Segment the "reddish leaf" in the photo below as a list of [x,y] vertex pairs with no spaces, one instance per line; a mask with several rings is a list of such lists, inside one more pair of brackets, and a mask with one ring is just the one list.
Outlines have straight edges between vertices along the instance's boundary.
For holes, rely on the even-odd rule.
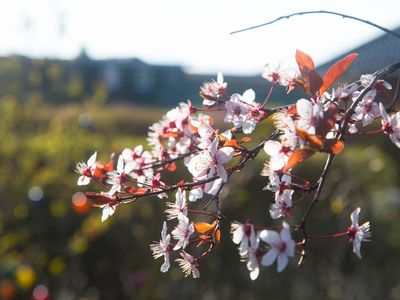
[[310,146],[314,149],[319,150],[323,148],[324,143],[319,136],[313,135],[310,134],[303,130],[296,128],[296,132],[299,137],[304,141],[309,143]]
[[287,111],[287,112],[289,116],[293,116],[297,114],[297,108],[296,104],[289,106],[288,110]]
[[174,172],[176,169],[177,168],[175,163],[173,162],[171,163],[169,163],[166,167],[167,170],[171,172]]
[[240,140],[241,143],[250,142],[251,141],[251,137],[246,136],[244,137]]
[[320,94],[322,94],[340,77],[348,68],[353,61],[358,55],[357,53],[351,53],[330,67],[326,73],[323,78],[323,84],[320,89]]
[[92,192],[86,192],[85,194],[88,199],[91,206],[99,207],[107,204],[113,199],[108,196],[103,194]]
[[310,71],[315,69],[314,63],[311,57],[307,54],[297,49],[296,52],[295,58],[300,71],[302,76],[304,79],[308,79],[308,76]]
[[210,224],[206,222],[201,222],[194,224],[194,227],[196,231],[200,233],[204,233],[208,232],[214,228],[215,228],[215,224]]
[[215,234],[215,239],[218,244],[220,241],[221,233],[220,229],[218,229]]
[[307,54],[297,49],[295,58],[302,76],[304,82],[298,81],[300,82],[296,82],[301,85],[304,91],[310,93],[314,98],[319,90],[323,84],[323,80],[321,76],[316,72],[314,63],[311,57]]
[[328,140],[325,142],[324,151],[335,155],[341,152],[344,148],[344,142],[339,140],[338,141],[334,140]]
[[300,149],[293,152],[284,168],[283,167],[283,172],[287,172],[298,165],[306,159],[315,154],[316,150],[310,149]]
[[138,188],[136,192],[135,191],[135,195],[143,195],[147,193],[147,189],[145,188]]
[[237,140],[229,140],[224,143],[224,147],[232,147],[237,148],[239,146],[237,142]]
[[334,126],[337,120],[338,113],[338,109],[336,105],[333,104],[332,103],[324,113],[324,119],[323,119],[319,121],[317,126],[316,127],[316,134],[322,136],[326,136],[326,135]]
[[136,192],[136,188],[134,186],[130,186],[125,188],[125,192],[132,194],[134,194]]
[[311,70],[309,73],[309,79],[310,93],[315,99],[317,93],[320,89],[323,84],[323,80],[321,76],[314,70]]

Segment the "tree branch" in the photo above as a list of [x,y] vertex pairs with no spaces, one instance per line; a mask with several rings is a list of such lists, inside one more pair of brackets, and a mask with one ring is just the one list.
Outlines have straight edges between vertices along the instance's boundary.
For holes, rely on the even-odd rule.
[[230,33],[231,35],[242,32],[255,29],[275,23],[283,19],[288,19],[294,16],[299,16],[313,14],[328,14],[350,19],[361,22],[379,29],[383,31],[388,34],[400,39],[400,35],[396,32],[381,26],[377,24],[367,20],[352,16],[336,12],[323,10],[318,10],[320,11],[308,11],[298,12],[283,16],[281,16],[271,21],[269,21],[265,23],[234,31]]

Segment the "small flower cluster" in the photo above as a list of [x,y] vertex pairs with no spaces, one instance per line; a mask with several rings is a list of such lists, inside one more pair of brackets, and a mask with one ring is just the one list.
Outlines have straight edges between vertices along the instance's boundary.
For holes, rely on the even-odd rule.
[[[220,235],[219,224],[220,218],[211,214],[199,211],[187,209],[186,191],[179,188],[176,194],[176,199],[175,203],[168,202],[166,212],[168,222],[177,218],[178,222],[171,234],[167,234],[167,224],[164,220],[163,228],[161,234],[161,240],[150,245],[154,258],[164,257],[164,262],[161,267],[161,272],[168,272],[170,265],[170,258],[173,251],[179,251],[180,258],[176,259],[180,266],[186,276],[192,275],[193,278],[200,278],[200,273],[197,267],[200,259],[213,247],[219,243]],[[206,214],[215,220],[211,223],[204,222],[196,223],[190,222],[188,215],[189,212],[195,214]],[[188,245],[196,243],[198,247],[202,245],[208,245],[207,251],[197,256],[192,255],[187,252]],[[171,235],[175,242],[171,243]]]
[[[254,91],[250,88],[242,93],[230,93],[222,74],[218,74],[216,81],[206,82],[200,89],[203,107],[195,107],[188,101],[169,111],[157,122],[150,126],[148,136],[148,148],[142,145],[124,149],[114,162],[114,156],[107,164],[97,161],[97,151],[85,162],[78,163],[75,171],[80,174],[77,185],[87,185],[93,180],[102,186],[104,190],[100,192],[87,192],[86,195],[92,205],[103,208],[102,222],[113,215],[117,206],[133,202],[147,196],[167,197],[171,192],[175,192],[175,202],[167,202],[160,241],[153,243],[150,247],[155,258],[164,257],[161,272],[168,272],[172,259],[177,262],[186,276],[199,277],[199,262],[219,245],[221,216],[219,195],[231,176],[240,170],[263,150],[269,157],[261,173],[269,179],[264,189],[274,193],[274,200],[269,207],[269,215],[272,220],[284,219],[278,226],[258,227],[248,221],[244,223],[232,222],[231,229],[233,242],[239,245],[239,255],[246,263],[252,280],[259,276],[260,266],[271,266],[276,260],[278,273],[287,267],[289,259],[299,254],[301,262],[305,254],[305,244],[314,239],[348,237],[355,254],[361,258],[361,242],[370,240],[369,223],[358,225],[359,207],[351,215],[352,225],[344,232],[324,237],[313,237],[306,231],[306,221],[318,199],[333,158],[343,150],[345,145],[344,138],[357,134],[387,134],[396,146],[400,148],[400,112],[394,113],[394,102],[386,109],[383,103],[391,86],[376,74],[363,76],[356,83],[327,92],[331,86],[346,70],[357,55],[351,54],[333,65],[324,76],[320,76],[315,69],[311,57],[298,50],[296,56],[299,71],[292,71],[285,67],[267,65],[263,77],[271,82],[269,92],[263,101],[258,101]],[[326,165],[318,181],[314,183],[296,175],[295,168],[317,152],[328,155]],[[296,88],[302,89],[308,95],[292,104],[271,109],[266,107],[275,85],[282,85],[289,92]],[[258,124],[269,117],[273,119],[276,130],[252,148],[248,147],[250,136],[257,128]],[[178,160],[186,168],[188,177],[177,183],[166,183],[165,174],[176,170]],[[313,201],[299,223],[293,221],[293,210],[312,194]],[[380,130],[359,132],[357,125],[369,126],[375,119],[381,119],[382,126]],[[222,112],[226,128],[217,128],[211,114],[215,111]],[[209,197],[208,204],[201,210],[191,209],[192,202]],[[292,237],[293,230],[303,237],[297,243]],[[215,203],[215,212],[206,211],[210,203]],[[195,222],[197,217],[208,218],[208,222]],[[172,231],[168,233],[169,222],[174,222]]]

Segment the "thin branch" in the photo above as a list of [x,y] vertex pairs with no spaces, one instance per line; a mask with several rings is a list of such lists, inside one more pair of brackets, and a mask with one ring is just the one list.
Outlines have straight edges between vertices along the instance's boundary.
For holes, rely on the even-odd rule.
[[320,11],[308,11],[298,12],[283,16],[281,16],[271,21],[269,21],[265,23],[234,31],[229,34],[234,34],[246,31],[255,29],[275,23],[283,19],[288,19],[294,16],[299,16],[313,14],[328,14],[350,19],[361,22],[379,29],[395,37],[400,39],[400,35],[396,32],[381,26],[377,24],[370,21],[349,15],[344,14],[336,12],[323,10],[318,10]]
[[393,111],[394,110],[396,101],[399,100],[400,96],[399,98],[400,94],[399,92],[400,86],[400,79],[398,79],[396,84],[396,88],[395,93],[391,102],[387,110],[389,112]]
[[[298,226],[297,225],[297,230],[302,229],[304,230],[307,219],[307,218],[311,212],[311,211],[315,204],[319,202],[319,197],[326,179],[326,177],[333,161],[334,155],[335,154],[329,154],[329,155],[322,173],[319,180],[316,192],[315,191],[314,197],[312,201],[309,205],[300,222]],[[307,238],[307,236],[305,233],[305,238]]]

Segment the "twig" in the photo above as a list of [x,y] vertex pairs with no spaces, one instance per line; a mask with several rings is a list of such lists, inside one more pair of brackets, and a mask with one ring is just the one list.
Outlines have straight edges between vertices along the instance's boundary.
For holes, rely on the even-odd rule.
[[234,31],[229,34],[234,34],[258,28],[272,24],[279,21],[283,19],[288,19],[294,16],[299,16],[313,14],[328,14],[350,19],[364,23],[379,29],[400,39],[400,35],[396,32],[381,26],[377,24],[370,21],[349,15],[344,14],[336,12],[323,10],[318,10],[320,11],[308,11],[298,12],[283,16],[281,16],[271,21],[269,21],[265,23]]
[[391,102],[387,110],[389,112],[390,112],[394,109],[396,101],[400,98],[399,96],[400,96],[399,90],[400,88],[400,79],[398,79],[396,84],[396,88],[395,93]]
[[309,205],[300,222],[298,226],[297,225],[297,230],[298,230],[302,229],[305,234],[305,238],[307,238],[307,235],[305,231],[305,226],[307,219],[307,218],[315,204],[318,203],[320,194],[325,181],[327,175],[332,163],[334,156],[334,154],[329,154],[329,155],[322,173],[319,180],[316,192],[315,193],[312,201]]
[[209,200],[203,208],[203,210],[206,210],[209,205],[214,201],[216,201],[216,206],[218,214],[220,214],[219,199],[219,195],[221,192],[225,184],[225,182],[222,182],[218,190],[214,196]]

